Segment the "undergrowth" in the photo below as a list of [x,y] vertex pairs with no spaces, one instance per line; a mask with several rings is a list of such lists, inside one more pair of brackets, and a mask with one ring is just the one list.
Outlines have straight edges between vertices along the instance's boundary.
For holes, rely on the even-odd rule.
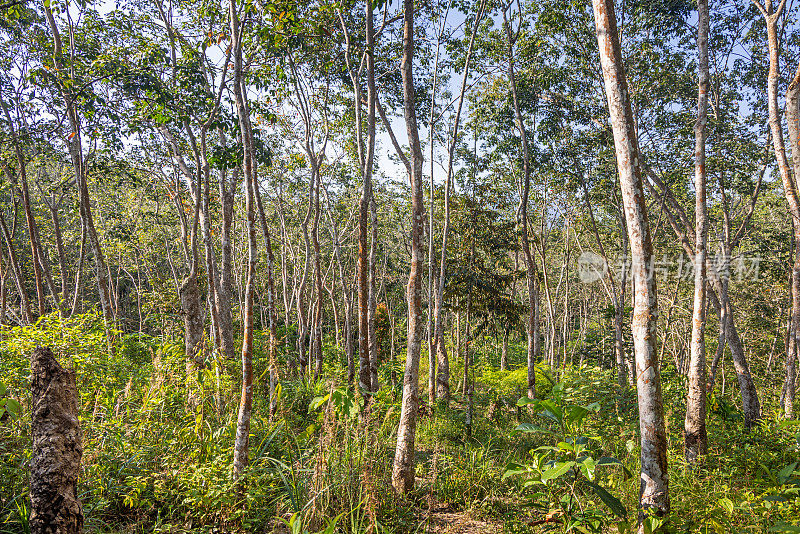
[[[256,378],[249,467],[241,484],[232,484],[232,449],[235,430],[238,366],[209,353],[204,372],[187,380],[181,341],[110,332],[112,340],[97,314],[61,320],[51,315],[28,327],[2,330],[0,344],[1,395],[11,407],[0,423],[0,533],[28,533],[28,462],[30,451],[29,353],[38,343],[51,345],[64,364],[75,368],[81,397],[80,416],[85,448],[79,487],[89,533],[205,532],[447,532],[447,522],[436,518],[446,513],[479,520],[494,532],[625,532],[636,524],[638,495],[638,427],[635,392],[617,388],[613,371],[589,365],[537,370],[538,404],[519,402],[527,382],[522,344],[509,347],[514,371],[499,371],[491,362],[489,343],[475,347],[473,414],[469,435],[466,430],[469,405],[461,391],[422,412],[417,433],[416,484],[413,493],[400,498],[391,491],[391,467],[400,408],[399,387],[391,384],[390,361],[381,371],[382,389],[365,403],[347,387],[344,356],[334,345],[326,346],[326,378],[318,381],[282,375],[276,415],[268,417],[265,355],[256,356]],[[665,532],[800,532],[799,427],[776,417],[774,407],[766,406],[764,423],[750,433],[743,432],[734,390],[710,398],[709,452],[695,468],[684,464],[682,452],[684,378],[666,368],[663,375],[669,449],[671,515],[664,521],[652,519],[651,526]],[[560,425],[552,410],[583,415]],[[200,402],[196,409],[188,408],[187,387]],[[454,358],[453,377],[464,372]]]

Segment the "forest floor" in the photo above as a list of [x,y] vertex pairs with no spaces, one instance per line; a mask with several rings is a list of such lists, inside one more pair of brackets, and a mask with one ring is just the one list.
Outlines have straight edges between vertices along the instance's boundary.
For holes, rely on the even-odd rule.
[[[637,519],[639,457],[635,392],[617,388],[613,372],[595,365],[537,372],[538,405],[516,406],[526,379],[523,344],[512,346],[514,371],[500,371],[477,349],[472,416],[465,398],[455,387],[452,402],[421,414],[417,424],[416,489],[402,498],[394,494],[389,483],[399,411],[399,387],[391,387],[390,367],[381,369],[382,388],[372,399],[368,417],[362,411],[358,395],[345,388],[344,367],[334,359],[319,381],[282,379],[276,416],[269,418],[267,386],[262,379],[256,382],[248,472],[239,486],[232,481],[231,464],[236,415],[236,362],[216,370],[212,365],[192,384],[202,401],[196,411],[186,407],[187,383],[181,343],[121,337],[118,348],[109,356],[101,325],[79,323],[48,332],[43,326],[7,333],[0,341],[0,374],[10,396],[22,405],[22,413],[0,424],[0,534],[28,534],[28,461],[30,454],[29,352],[35,344],[50,341],[64,362],[76,368],[85,448],[79,490],[84,506],[86,531],[101,534],[197,533],[202,534],[289,532],[293,534],[384,532],[447,534],[569,532],[585,533],[630,532]],[[681,459],[685,379],[667,367],[662,374],[668,433],[671,512],[667,520],[649,519],[653,532],[800,532],[800,422],[781,420],[775,405],[779,392],[761,383],[764,422],[750,433],[743,432],[735,388],[709,395],[709,453],[692,469]],[[267,357],[257,352],[255,377],[263,376]],[[459,376],[458,362],[454,362],[453,376]],[[731,370],[727,384],[736,384]]]

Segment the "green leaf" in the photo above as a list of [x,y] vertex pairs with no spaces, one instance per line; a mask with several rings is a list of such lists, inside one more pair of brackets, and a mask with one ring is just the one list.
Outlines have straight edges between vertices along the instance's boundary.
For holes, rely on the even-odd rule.
[[778,482],[781,484],[785,484],[792,474],[796,468],[799,462],[795,462],[788,465],[778,472]]
[[7,392],[7,388],[5,384],[1,382],[0,383],[0,397],[4,397],[5,396]]
[[535,399],[531,399],[527,397],[520,397],[517,402],[516,405],[521,407],[524,406],[531,405],[539,403],[539,401]]
[[309,411],[313,411],[317,410],[320,406],[329,400],[331,394],[327,394],[329,395],[315,397],[309,405]]
[[328,524],[326,528],[317,534],[334,534],[336,530],[337,523],[346,512],[342,512],[332,520]]
[[509,462],[506,466],[503,474],[502,479],[506,479],[508,477],[523,474],[528,472],[528,468],[522,465],[513,462]]
[[781,429],[785,429],[793,426],[797,426],[800,425],[800,420],[784,420],[779,422],[779,428]]
[[734,509],[734,504],[727,496],[722,498],[718,499],[718,504],[726,511],[728,515],[732,514]]
[[571,425],[580,424],[583,420],[590,412],[587,408],[580,406],[571,406],[566,416],[567,422]]
[[627,515],[627,510],[620,500],[614,496],[601,486],[591,481],[586,481],[586,483],[593,491],[612,511],[615,515],[621,518],[625,518]]
[[6,409],[11,415],[15,417],[19,417],[22,412],[22,408],[20,404],[15,400],[10,398],[6,399],[5,406],[6,404]]
[[547,417],[559,424],[563,424],[563,413],[561,409],[555,405],[554,401],[547,399],[549,400],[541,401],[540,406],[545,410],[539,414],[546,417]]
[[596,463],[593,458],[589,457],[585,457],[580,460],[579,467],[586,478],[591,481],[594,480],[594,475],[596,467]]
[[553,479],[557,478],[565,474],[568,470],[576,464],[573,460],[568,462],[561,463],[557,463],[554,467],[544,472],[541,477],[542,482],[546,482]]
[[779,524],[770,528],[768,532],[787,533],[800,533],[800,526],[795,526],[787,524]]

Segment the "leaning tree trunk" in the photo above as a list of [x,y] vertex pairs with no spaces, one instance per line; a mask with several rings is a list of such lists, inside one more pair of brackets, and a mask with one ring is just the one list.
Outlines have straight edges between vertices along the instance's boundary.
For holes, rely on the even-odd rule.
[[[473,24],[466,56],[458,102],[452,132],[452,139],[449,147],[447,172],[444,195],[444,223],[442,233],[442,240],[438,282],[435,297],[433,339],[436,352],[436,365],[438,369],[438,376],[430,375],[436,382],[438,397],[446,402],[450,399],[449,368],[449,360],[444,339],[443,313],[444,303],[444,294],[446,282],[447,249],[450,221],[450,193],[452,186],[453,164],[459,129],[460,119],[469,76],[470,65],[475,38],[484,12],[485,0],[480,5],[476,19]],[[431,399],[435,401],[435,396],[431,394]],[[431,243],[433,230],[431,226]],[[433,261],[432,256],[429,261]]]
[[[785,1],[781,2],[774,13],[771,0],[766,0],[764,6],[753,0],[765,19],[769,52],[768,97],[769,120],[774,150],[790,215],[795,239],[792,285],[795,289],[800,287],[800,200],[798,196],[796,180],[800,170],[800,127],[797,122],[800,118],[800,65],[786,92],[786,115],[792,152],[793,170],[790,166],[787,158],[778,98],[778,86],[780,79],[779,59],[780,55],[780,37],[778,21],[785,6]],[[791,330],[795,341],[790,344],[793,350],[787,352],[786,368],[787,372],[786,378],[785,413],[787,417],[792,417],[795,392],[797,349],[800,336],[800,296],[795,292],[792,301]]]
[[[724,328],[739,386],[744,417],[744,426],[747,431],[762,418],[759,398],[739,334],[734,321],[733,312],[733,306],[730,300],[727,279],[721,279],[720,273],[712,272],[710,277],[711,285],[717,292],[719,296],[715,305],[720,311],[720,320],[724,322]],[[730,258],[730,250],[724,251]],[[711,302],[715,302],[712,292]]]
[[411,156],[411,264],[407,289],[408,311],[408,341],[404,375],[402,403],[392,475],[392,486],[401,494],[413,489],[415,475],[414,467],[416,422],[419,405],[418,378],[423,323],[422,304],[422,245],[424,230],[424,212],[422,174],[423,160],[417,124],[415,90],[413,73],[414,43],[414,0],[404,0],[403,55],[401,65],[401,74],[403,86],[404,113]]
[[706,247],[708,224],[707,218],[706,195],[705,148],[709,79],[708,50],[709,16],[708,0],[698,0],[698,67],[699,71],[697,120],[694,127],[695,139],[695,190],[696,200],[695,215],[696,237],[694,267],[694,295],[686,412],[684,425],[685,455],[687,462],[694,462],[707,451],[706,410],[706,360],[705,347],[706,301]]
[[50,349],[39,347],[33,351],[31,367],[32,416],[31,420],[32,446],[30,489],[31,507],[29,523],[31,534],[79,534],[82,530],[84,518],[81,503],[77,491],[77,483],[83,449],[79,418],[78,396],[74,370],[66,370],[58,363]]
[[635,351],[641,449],[640,524],[646,513],[667,514],[670,506],[668,488],[667,457],[667,444],[663,411],[659,363],[655,346],[657,318],[657,300],[655,278],[649,274],[652,258],[652,244],[641,176],[640,157],[635,123],[631,107],[618,33],[613,0],[593,0],[594,18],[611,124],[613,132],[618,169],[632,258],[632,273],[635,291],[632,331]]

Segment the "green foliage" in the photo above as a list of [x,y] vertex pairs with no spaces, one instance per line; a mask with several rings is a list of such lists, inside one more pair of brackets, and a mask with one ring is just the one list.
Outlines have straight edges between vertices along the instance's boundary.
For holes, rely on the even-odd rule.
[[616,518],[625,521],[628,514],[623,502],[600,483],[602,469],[598,473],[597,469],[606,466],[621,466],[624,475],[631,475],[618,459],[605,456],[598,457],[596,442],[600,441],[600,437],[579,435],[587,417],[600,411],[599,403],[583,406],[568,403],[564,396],[565,384],[558,383],[553,386],[551,399],[537,400],[521,398],[517,405],[530,407],[547,423],[546,427],[524,422],[515,429],[514,433],[541,433],[555,436],[556,445],[543,445],[531,451],[532,463],[522,465],[514,462],[507,465],[504,477],[522,475],[524,488],[534,488],[532,506],[542,508],[551,516],[558,514],[563,516],[567,531],[574,530],[600,532],[613,520],[595,509],[587,510],[581,501],[593,495],[606,505]]

